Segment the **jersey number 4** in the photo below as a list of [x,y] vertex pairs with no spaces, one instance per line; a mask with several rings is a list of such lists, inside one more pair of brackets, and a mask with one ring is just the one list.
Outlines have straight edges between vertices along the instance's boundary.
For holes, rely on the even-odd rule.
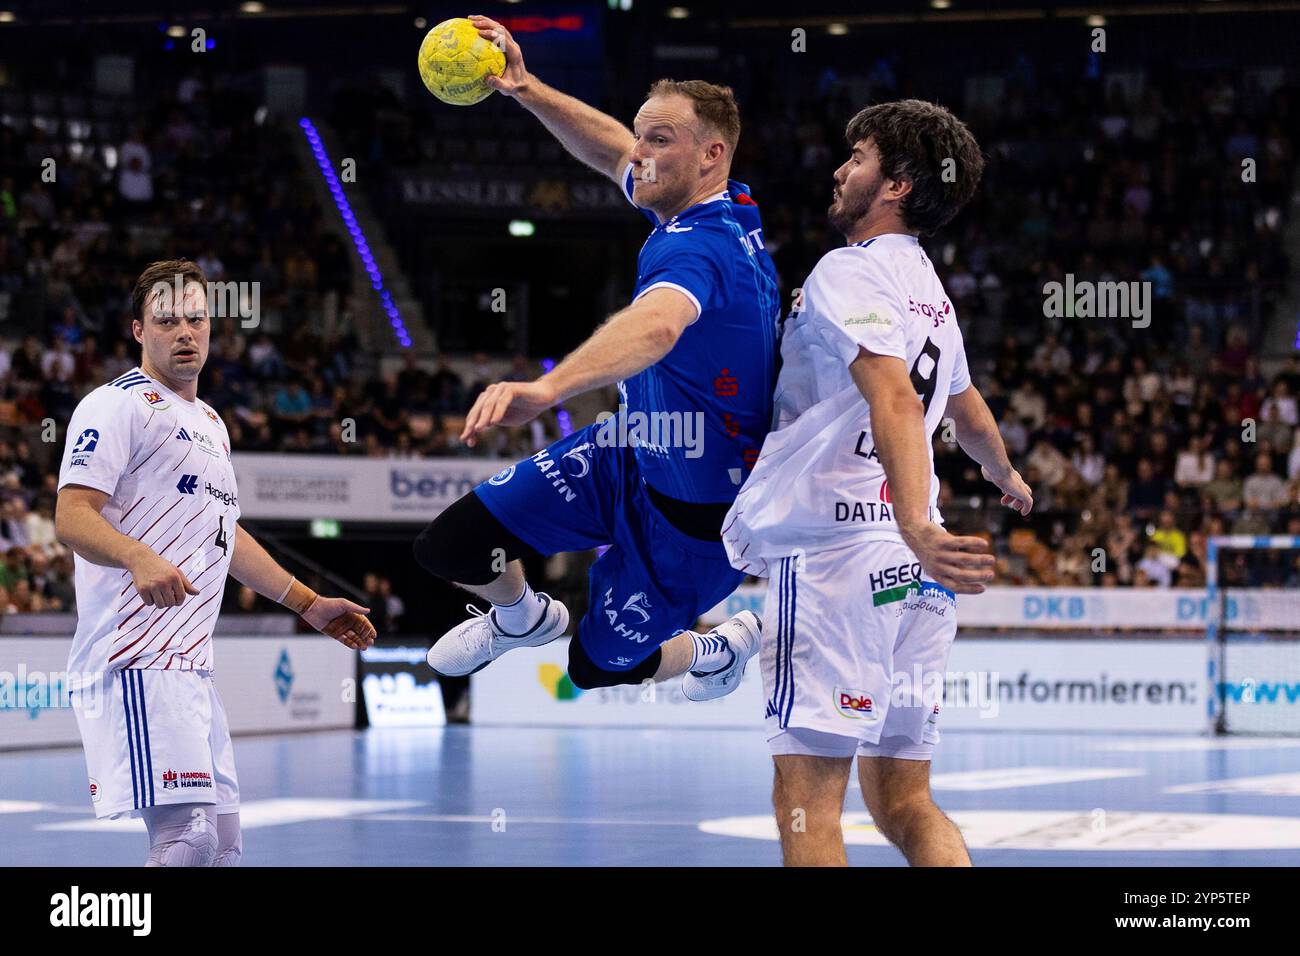
[[228,541],[224,534],[224,516],[219,516],[219,527],[213,542],[215,546],[220,547],[224,555],[228,553]]

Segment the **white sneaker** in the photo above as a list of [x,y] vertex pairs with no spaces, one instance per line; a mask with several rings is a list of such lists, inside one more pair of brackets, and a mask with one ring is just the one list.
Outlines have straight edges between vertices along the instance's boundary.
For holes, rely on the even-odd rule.
[[721,670],[706,675],[691,671],[683,676],[682,688],[685,697],[692,701],[704,701],[720,698],[732,692],[739,686],[749,659],[758,651],[761,637],[761,621],[752,611],[743,611],[708,632],[723,639],[734,654],[733,663]]
[[542,646],[562,636],[569,626],[569,613],[564,605],[539,591],[537,596],[547,602],[542,617],[532,629],[522,635],[510,635],[499,628],[494,611],[484,612],[470,604],[465,606],[473,616],[442,636],[427,652],[426,661],[440,677],[463,676],[475,673],[506,652],[517,648]]

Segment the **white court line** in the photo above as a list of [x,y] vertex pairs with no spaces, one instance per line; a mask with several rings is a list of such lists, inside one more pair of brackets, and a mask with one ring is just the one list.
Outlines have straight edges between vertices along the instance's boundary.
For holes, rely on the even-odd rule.
[[1276,774],[1222,779],[1167,787],[1163,792],[1173,794],[1245,794],[1300,797],[1300,773],[1280,773]]
[[[353,818],[386,810],[404,810],[426,805],[416,801],[384,800],[360,800],[317,798],[286,798],[241,803],[240,822],[242,830],[323,820]],[[124,817],[113,820],[87,819],[37,825],[34,829],[50,831],[123,832],[144,831],[144,824],[141,819]]]
[[978,791],[1049,785],[1142,776],[1146,771],[1139,768],[1104,768],[1029,766],[937,774],[932,778],[931,785],[933,789],[964,791]]
[[0,814],[39,812],[54,809],[53,805],[38,802],[15,800],[0,800]]
[[1286,738],[1167,737],[1163,738],[1140,738],[1132,740],[1117,740],[1092,744],[1089,749],[1117,752],[1155,752],[1160,751],[1179,752],[1194,752],[1224,750],[1287,749],[1300,748],[1300,739]]
[[[503,819],[507,826],[514,824],[636,826],[697,827],[698,822],[593,819],[589,818],[523,817],[511,816],[507,813]],[[437,814],[378,813],[360,816],[355,819],[371,821],[388,821],[491,824],[496,821],[492,816]]]

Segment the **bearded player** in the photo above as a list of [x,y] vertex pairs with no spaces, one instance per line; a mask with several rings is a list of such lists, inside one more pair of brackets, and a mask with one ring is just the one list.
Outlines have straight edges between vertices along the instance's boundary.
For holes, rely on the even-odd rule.
[[875,826],[915,865],[970,865],[962,835],[931,799],[928,779],[948,656],[955,633],[956,593],[979,593],[992,577],[993,558],[982,538],[952,536],[942,526],[930,438],[945,416],[954,422],[958,442],[1002,493],[1001,503],[1024,515],[1032,509],[1032,492],[1010,463],[995,420],[971,380],[954,309],[918,239],[947,224],[972,197],[984,166],[978,145],[964,124],[942,107],[912,99],[865,108],[845,129],[851,156],[837,171],[829,219],[848,243],[819,260],[783,328],[776,423],[728,518],[724,539],[734,566],[770,579],[766,603],[769,631],[761,653],[769,743],[775,765],[774,806],[787,865],[845,865],[841,815],[854,755],[862,792]]
[[371,646],[375,633],[364,608],[345,599],[319,596],[278,565],[238,521],[240,514],[227,430],[215,410],[196,398],[197,380],[208,354],[210,326],[204,273],[192,261],[174,260],[150,264],[133,290],[133,336],[142,346],[141,365],[85,396],[71,417],[60,474],[55,530],[74,553],[78,621],[68,664],[75,681],[73,700],[86,754],[92,803],[97,817],[142,816],[150,838],[149,866],[236,866],[242,854],[238,787],[226,714],[214,684],[214,633],[227,575],[300,614],[313,627],[355,650]]
[[[741,124],[731,90],[699,81],[655,83],[629,130],[615,119],[551,88],[527,72],[518,46],[499,23],[473,16],[482,37],[500,42],[508,59],[505,72],[486,81],[530,110],[575,157],[614,181],[655,226],[640,253],[634,299],[546,376],[534,382],[495,383],[482,393],[468,415],[462,438],[470,444],[489,427],[519,425],[572,396],[618,382],[626,429],[613,419],[584,428],[501,472],[449,507],[419,535],[413,551],[424,569],[485,599],[493,605],[441,637],[428,652],[428,663],[441,675],[472,674],[512,648],[543,645],[567,633],[568,609],[527,584],[519,558],[611,546],[590,568],[590,607],[569,644],[569,677],[580,689],[657,681],[684,673],[683,691],[690,700],[712,699],[734,691],[759,642],[759,620],[746,611],[704,635],[686,629],[744,580],[729,564],[719,536],[724,518],[770,424],[780,303],[775,270],[763,246],[762,223],[746,186],[728,178]],[[677,424],[682,439],[696,422],[691,443],[636,433],[637,421]]]

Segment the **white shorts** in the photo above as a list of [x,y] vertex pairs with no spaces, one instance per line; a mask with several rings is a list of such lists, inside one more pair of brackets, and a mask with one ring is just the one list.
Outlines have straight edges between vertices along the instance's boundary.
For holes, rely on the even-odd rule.
[[71,695],[84,746],[89,778],[89,793],[96,817],[139,816],[140,810],[159,805],[188,803],[215,804],[219,814],[239,810],[239,794],[227,717],[210,673],[153,669],[128,669],[109,672],[94,683],[73,691]]
[[773,562],[765,607],[764,636],[760,655],[766,702],[765,717],[772,754],[808,753],[823,756],[885,756],[928,761],[939,738],[937,724],[950,648],[956,633],[956,595],[936,583],[922,580],[920,565],[900,537],[889,535],[844,547],[804,553]]

